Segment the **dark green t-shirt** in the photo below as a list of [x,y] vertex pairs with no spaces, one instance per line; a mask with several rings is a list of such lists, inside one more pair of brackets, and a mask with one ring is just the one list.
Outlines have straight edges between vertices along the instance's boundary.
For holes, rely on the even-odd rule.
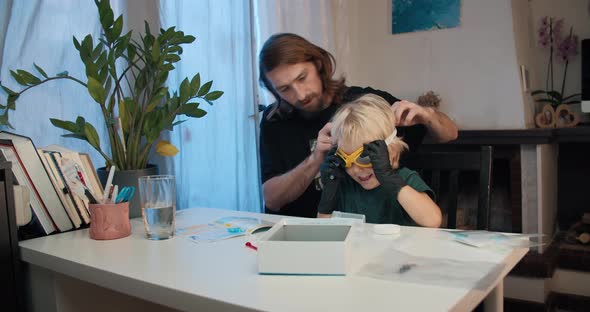
[[[376,223],[381,224],[386,223],[415,226],[416,224],[393,195],[387,192],[380,186],[371,190],[366,190],[349,176],[346,175],[338,191],[338,206],[339,211],[361,214],[365,215],[367,223]],[[432,198],[434,198],[434,193],[422,179],[417,172],[406,168],[399,168],[398,173],[410,187],[419,192],[425,192]],[[320,212],[329,214],[332,212]]]

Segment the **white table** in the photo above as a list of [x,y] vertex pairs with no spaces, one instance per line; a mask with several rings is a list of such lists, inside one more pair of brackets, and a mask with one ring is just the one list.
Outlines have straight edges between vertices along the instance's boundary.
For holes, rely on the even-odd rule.
[[[502,310],[502,283],[505,276],[526,253],[529,249],[479,249],[441,238],[441,230],[409,227],[404,227],[398,237],[378,237],[371,233],[371,225],[366,226],[364,233],[355,232],[355,269],[385,249],[397,246],[415,255],[474,261],[485,261],[503,265],[499,271],[481,273],[486,283],[475,288],[453,287],[437,281],[431,285],[380,280],[351,274],[344,276],[282,276],[257,274],[256,251],[245,247],[243,243],[256,238],[243,236],[213,243],[197,244],[181,237],[160,241],[147,240],[140,219],[132,221],[132,235],[126,238],[108,241],[90,240],[87,229],[20,242],[21,259],[29,265],[30,295],[35,303],[31,310],[60,311],[78,310],[99,311],[106,308],[110,311],[139,309],[160,311],[173,309],[193,311],[233,310],[296,311],[379,311],[387,310],[408,311],[470,311],[486,298],[486,309]],[[177,224],[198,224],[207,223],[224,216],[255,216],[272,221],[279,220],[279,216],[202,208],[181,211]]]

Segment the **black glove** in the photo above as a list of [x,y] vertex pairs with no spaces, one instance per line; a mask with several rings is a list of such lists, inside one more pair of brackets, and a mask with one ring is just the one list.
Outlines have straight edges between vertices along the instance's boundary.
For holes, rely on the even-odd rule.
[[318,208],[318,212],[329,214],[336,209],[337,202],[336,199],[336,195],[341,181],[344,177],[346,173],[344,169],[344,162],[340,157],[335,154],[337,148],[333,147],[328,153],[320,167],[320,179],[323,185],[322,196]]
[[396,199],[401,188],[407,185],[401,176],[392,168],[387,145],[383,140],[376,140],[364,145],[363,156],[367,156],[370,158],[375,176],[385,190],[389,193],[393,194]]

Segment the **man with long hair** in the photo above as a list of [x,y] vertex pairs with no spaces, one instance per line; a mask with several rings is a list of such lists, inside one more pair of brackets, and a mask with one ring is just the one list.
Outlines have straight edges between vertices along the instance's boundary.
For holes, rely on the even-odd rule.
[[335,70],[335,60],[331,54],[298,35],[287,33],[280,33],[272,36],[266,41],[259,55],[259,63],[260,83],[274,95],[277,101],[265,109],[260,126],[260,150],[263,190],[266,212],[293,216],[316,217],[318,204],[321,196],[321,185],[319,177],[319,168],[332,145],[330,134],[331,125],[329,121],[342,103],[350,102],[365,94],[376,94],[389,102],[397,122],[398,135],[408,144],[410,152],[416,150],[427,131],[438,143],[453,140],[457,137],[458,127],[444,114],[432,108],[422,107],[408,101],[401,101],[387,92],[371,88],[352,87],[346,86],[344,78],[334,78]]

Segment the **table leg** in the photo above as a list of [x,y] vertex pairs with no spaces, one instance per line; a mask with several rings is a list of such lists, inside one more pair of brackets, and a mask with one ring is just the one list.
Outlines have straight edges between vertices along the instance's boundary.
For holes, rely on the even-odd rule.
[[503,303],[504,299],[503,292],[503,280],[501,280],[496,286],[488,295],[484,301],[484,311],[489,312],[487,311],[503,312]]

